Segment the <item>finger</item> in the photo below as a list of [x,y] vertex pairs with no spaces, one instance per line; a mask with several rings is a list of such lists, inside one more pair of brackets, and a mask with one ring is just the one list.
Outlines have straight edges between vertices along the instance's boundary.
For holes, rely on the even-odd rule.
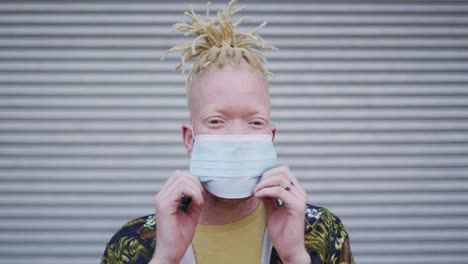
[[[268,178],[272,176],[273,175],[284,175],[292,182],[293,182],[295,188],[299,191],[302,196],[306,197],[308,195],[307,194],[300,184],[296,177],[295,178],[288,166],[284,165],[282,166],[276,167],[268,171],[263,174],[262,178]],[[285,187],[288,185],[284,185]]]
[[192,185],[201,190],[203,190],[203,188],[201,184],[197,178],[189,174],[188,172],[184,171],[180,171],[176,170],[172,176],[166,182],[161,190],[161,192],[165,193],[168,192],[174,192],[179,187],[187,185]]
[[254,193],[254,196],[258,198],[278,198],[285,204],[290,204],[294,203],[294,200],[298,200],[288,191],[287,192],[284,188],[277,186],[272,187],[264,188]]
[[202,206],[204,203],[204,197],[203,192],[204,190],[197,187],[198,188],[193,188],[196,186],[190,186],[187,193],[184,191],[183,195],[192,199],[192,204],[193,202],[195,206]]
[[198,206],[202,205],[204,201],[202,191],[203,193],[203,189],[200,188],[192,182],[190,181],[185,181],[187,182],[182,182],[174,187],[174,189],[170,192],[174,194],[170,197],[174,197],[176,202],[178,203],[183,196],[187,199],[189,198],[192,199],[192,203],[193,203]]
[[[263,189],[257,193],[255,193],[255,197],[260,198],[264,200],[268,215],[272,215],[276,210],[287,210],[288,215],[293,215],[299,219],[303,215],[306,205],[305,200],[294,196],[290,193],[280,187],[273,187],[269,188]],[[275,201],[277,197],[282,201],[282,206],[278,207]]]
[[271,174],[267,177],[263,176],[257,185],[254,189],[254,193],[255,192],[264,188],[272,187],[277,186],[285,187],[290,185],[290,179],[285,176],[281,174]]
[[263,175],[260,181],[255,188],[253,192],[255,192],[263,188],[278,186],[282,187],[298,196],[302,197],[306,197],[306,193],[298,183],[295,184],[293,180],[291,180],[295,177],[291,176],[290,176],[282,170],[277,170],[277,174],[273,174],[271,173],[265,177]]
[[203,189],[203,187],[201,183],[197,177],[192,175],[187,171],[182,171],[181,174],[189,179],[196,185],[201,189]]
[[163,195],[170,189],[176,184],[180,181],[180,177],[181,171],[177,170],[175,170],[170,177],[166,180],[161,188],[158,193],[159,194]]
[[184,177],[192,182],[194,186],[196,186],[200,192],[201,196],[198,198],[200,198],[200,202],[194,201],[197,202],[196,205],[203,205],[204,201],[206,198],[206,191],[202,185],[198,177],[194,176],[189,173],[189,171],[184,171],[180,172],[182,173]]
[[291,181],[296,185],[299,184],[298,180],[294,177],[288,166],[284,165],[281,165],[283,166],[276,167],[267,171],[263,174],[263,177],[269,177],[272,175],[284,175]]
[[204,189],[200,186],[195,183],[187,177],[181,176],[170,180],[172,181],[166,186],[157,194],[156,199],[156,203],[159,210],[170,207],[172,212],[178,208],[180,200],[183,195],[187,198],[192,199],[192,202],[197,206],[202,206],[204,200],[203,195]]
[[204,200],[201,193],[199,189],[195,188],[192,186],[182,186],[181,188],[175,191],[171,195],[167,195],[159,198],[159,204],[157,201],[157,213],[165,215],[168,214],[175,214],[181,211],[185,213],[189,213],[195,211],[200,211],[199,209],[203,207]]
[[263,198],[265,208],[267,212],[267,215],[272,215],[273,212],[281,207],[281,206],[278,205],[276,200],[278,199],[276,198],[265,198],[264,200]]

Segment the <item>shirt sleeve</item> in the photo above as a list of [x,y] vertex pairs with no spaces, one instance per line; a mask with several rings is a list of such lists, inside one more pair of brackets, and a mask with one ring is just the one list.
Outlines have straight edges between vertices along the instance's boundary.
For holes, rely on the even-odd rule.
[[333,232],[333,237],[331,241],[330,254],[329,253],[330,259],[329,263],[334,264],[355,264],[355,261],[351,251],[349,235],[343,223],[337,218],[334,226],[335,230]]
[[147,249],[142,246],[136,238],[132,237],[120,237],[116,240],[114,240],[115,236],[106,246],[105,250],[101,259],[101,264],[141,264],[149,262]]
[[153,242],[155,233],[155,227],[154,216],[149,216],[136,219],[129,222],[116,232],[107,244],[101,259],[101,264],[147,264],[150,260],[153,254],[154,248]]
[[124,262],[116,257],[116,255],[113,249],[112,248],[111,244],[107,244],[105,250],[101,259],[101,264],[124,264]]
[[315,264],[355,264],[355,261],[351,251],[349,235],[342,221],[335,215],[325,208],[308,205],[306,209],[305,236],[305,246],[311,258],[311,262]]

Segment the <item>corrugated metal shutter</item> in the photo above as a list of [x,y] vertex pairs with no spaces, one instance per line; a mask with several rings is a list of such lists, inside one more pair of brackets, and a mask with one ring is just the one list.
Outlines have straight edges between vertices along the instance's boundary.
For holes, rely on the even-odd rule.
[[[338,1],[290,3],[261,3],[249,1],[246,14],[251,18],[245,26],[252,28],[267,19],[270,25],[261,31],[269,44],[278,46],[281,51],[269,53],[269,69],[275,73],[271,81],[274,120],[279,128],[277,147],[283,163],[289,164],[308,192],[311,202],[330,208],[344,220],[351,234],[353,250],[359,263],[466,263],[468,254],[468,3],[461,1],[378,1],[358,2]],[[152,213],[153,195],[174,168],[187,168],[187,159],[179,137],[180,123],[186,119],[184,103],[184,76],[171,70],[177,63],[175,56],[163,63],[158,60],[171,45],[187,42],[169,27],[183,18],[182,13],[190,7],[188,3],[129,2],[35,1],[34,2],[0,2],[0,257],[2,263],[97,263],[106,243],[116,229],[133,217]],[[196,10],[202,11],[204,4],[197,4]]]

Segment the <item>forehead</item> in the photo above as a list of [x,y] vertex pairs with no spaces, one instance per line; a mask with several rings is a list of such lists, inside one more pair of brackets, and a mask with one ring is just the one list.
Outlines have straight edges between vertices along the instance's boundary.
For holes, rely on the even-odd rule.
[[250,68],[247,64],[235,65],[227,64],[222,68],[213,68],[209,69],[201,75],[193,79],[189,96],[191,113],[219,112],[239,111],[252,112],[269,112],[270,107],[270,103],[266,78],[259,72]]

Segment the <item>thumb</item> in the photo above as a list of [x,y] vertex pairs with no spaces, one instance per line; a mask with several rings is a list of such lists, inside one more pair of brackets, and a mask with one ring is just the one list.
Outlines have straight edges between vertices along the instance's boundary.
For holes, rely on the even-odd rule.
[[276,198],[269,198],[262,200],[264,201],[264,205],[268,216],[272,215],[275,211],[279,209],[277,205]]

